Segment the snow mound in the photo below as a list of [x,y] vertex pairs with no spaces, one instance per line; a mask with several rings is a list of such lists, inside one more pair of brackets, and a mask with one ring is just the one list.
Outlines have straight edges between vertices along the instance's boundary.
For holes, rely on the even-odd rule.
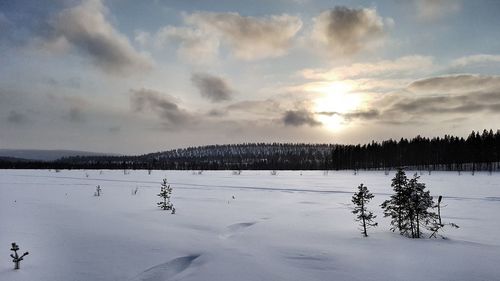
[[190,268],[192,264],[200,255],[190,255],[177,258],[167,262],[152,267],[144,271],[129,281],[165,281],[169,280]]
[[225,239],[230,237],[242,231],[247,228],[252,226],[256,224],[258,222],[243,222],[241,223],[237,223],[227,226],[227,231],[219,236],[220,238]]

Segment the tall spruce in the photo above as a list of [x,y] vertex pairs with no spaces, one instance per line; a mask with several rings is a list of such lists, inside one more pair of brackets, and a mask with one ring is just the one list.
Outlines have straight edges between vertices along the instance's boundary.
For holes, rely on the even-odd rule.
[[352,197],[352,203],[355,204],[354,211],[353,209],[352,213],[357,215],[356,217],[356,221],[359,221],[362,228],[362,234],[366,237],[368,236],[367,231],[367,227],[373,227],[379,224],[373,221],[376,216],[372,212],[367,210],[367,203],[375,196],[369,192],[368,188],[362,184],[358,185],[358,190]]
[[429,229],[434,223],[438,217],[432,210],[434,207],[434,202],[433,198],[430,194],[430,192],[425,190],[426,188],[425,184],[418,181],[420,177],[415,173],[412,179],[409,180],[408,184],[408,188],[410,199],[408,211],[408,215],[409,215],[406,219],[410,221],[411,231],[411,238],[420,238],[422,233],[422,226]]
[[398,168],[394,178],[392,180],[391,186],[394,192],[394,193],[390,198],[382,203],[381,206],[384,210],[384,217],[391,217],[391,229],[393,232],[397,229],[402,235],[406,233],[407,226],[405,223],[404,217],[406,216],[405,211],[405,207],[408,203],[408,195],[407,188],[408,180],[405,173],[403,168]]

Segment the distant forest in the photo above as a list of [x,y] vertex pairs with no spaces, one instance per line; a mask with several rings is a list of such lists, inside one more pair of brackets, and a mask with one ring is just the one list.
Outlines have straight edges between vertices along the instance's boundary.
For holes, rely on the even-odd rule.
[[360,145],[281,143],[256,143],[225,145],[214,145],[179,149],[136,156],[85,156],[69,157],[49,162],[22,160],[0,158],[0,168],[5,169],[136,169],[163,170],[171,169],[182,170],[348,170],[370,169],[377,170],[390,170],[401,166],[416,170],[493,171],[500,170],[500,131],[485,130],[481,133],[473,131],[467,138],[446,135],[442,137],[428,138],[418,136],[412,139],[388,140]]

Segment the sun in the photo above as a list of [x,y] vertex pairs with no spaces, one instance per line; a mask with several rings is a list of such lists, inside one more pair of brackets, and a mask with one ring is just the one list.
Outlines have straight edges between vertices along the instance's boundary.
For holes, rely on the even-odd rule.
[[358,94],[352,93],[353,85],[347,82],[341,81],[331,82],[321,83],[312,88],[313,91],[319,93],[319,97],[314,100],[313,109],[316,115],[316,118],[328,129],[334,131],[341,129],[346,124],[342,114],[354,111],[361,105],[362,101],[361,96]]

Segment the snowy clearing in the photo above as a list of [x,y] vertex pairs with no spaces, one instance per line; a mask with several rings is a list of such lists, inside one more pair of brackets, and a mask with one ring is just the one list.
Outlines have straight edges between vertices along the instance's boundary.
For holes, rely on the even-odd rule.
[[[331,172],[325,176],[322,171],[279,171],[276,176],[267,171],[244,171],[239,175],[232,175],[232,171],[206,171],[200,175],[185,171],[136,171],[126,174],[122,171],[91,171],[0,170],[0,280],[78,281],[95,280],[146,280],[150,281],[187,280],[217,281],[226,280],[432,280],[500,280],[500,174],[479,173],[475,175],[444,172],[423,173],[421,181],[425,183],[433,196],[443,195],[443,221],[457,223],[461,229],[446,229],[444,234],[448,239],[408,239],[390,231],[388,219],[383,218],[380,203],[391,195],[390,181],[394,173],[360,171],[356,176],[351,171]],[[378,227],[369,229],[369,238],[363,238],[350,208],[351,197],[360,183],[364,183],[375,196],[368,207],[377,215]],[[172,200],[177,212],[173,215],[158,208],[160,184],[165,176],[173,187]],[[22,251],[31,252],[21,263],[21,269],[14,272],[9,250],[11,242],[16,242]],[[98,184],[103,189],[100,197],[93,196]]]

